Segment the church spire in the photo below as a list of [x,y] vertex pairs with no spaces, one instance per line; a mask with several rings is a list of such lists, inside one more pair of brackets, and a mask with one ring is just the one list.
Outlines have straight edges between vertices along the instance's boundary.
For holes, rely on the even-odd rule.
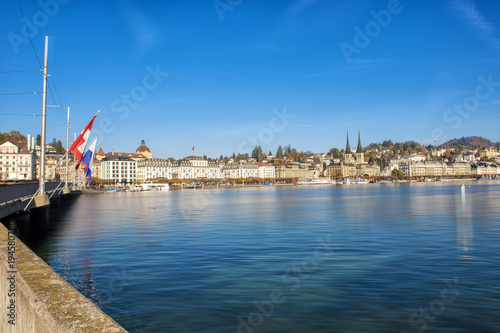
[[346,145],[345,154],[350,154],[351,150],[350,144],[349,144],[348,129],[347,132],[347,136]]
[[361,144],[360,135],[360,131],[358,128],[358,142],[357,149],[356,153],[363,153],[363,150]]

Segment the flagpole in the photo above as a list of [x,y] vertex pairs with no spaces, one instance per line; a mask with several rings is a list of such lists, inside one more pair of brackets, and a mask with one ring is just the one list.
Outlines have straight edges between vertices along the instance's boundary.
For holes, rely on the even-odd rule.
[[[67,114],[67,129],[66,148],[67,153],[69,150],[69,133],[70,125],[69,121],[70,117],[70,108],[68,105]],[[69,165],[69,154],[67,154],[66,157],[66,173],[64,190],[69,192],[68,185]]]
[[40,195],[45,195],[45,181],[44,183],[45,175],[45,155],[46,133],[46,111],[47,89],[47,79],[48,45],[48,36],[45,36],[44,66],[43,71],[43,82],[42,105],[42,123],[41,140],[40,147],[41,145],[40,164],[40,176],[39,181]]

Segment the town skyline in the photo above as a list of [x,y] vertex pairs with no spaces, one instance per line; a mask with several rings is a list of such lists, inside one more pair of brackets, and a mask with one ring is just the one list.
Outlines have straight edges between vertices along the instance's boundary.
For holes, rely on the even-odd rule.
[[300,150],[323,151],[344,145],[346,127],[353,133],[360,127],[366,142],[382,142],[390,131],[393,141],[446,140],[479,134],[499,142],[500,71],[497,60],[500,52],[499,6],[496,2],[456,1],[429,3],[402,1],[360,1],[355,4],[314,0],[263,2],[194,2],[190,6],[180,3],[112,3],[92,1],[84,3],[53,0],[50,5],[26,2],[3,4],[0,25],[4,37],[0,41],[3,52],[0,85],[1,107],[1,130],[16,130],[35,133],[40,126],[42,76],[40,70],[43,59],[43,36],[49,36],[48,68],[49,72],[48,103],[59,107],[48,107],[47,138],[64,139],[67,106],[71,107],[71,135],[78,134],[96,111],[102,109],[94,128],[105,151],[124,151],[135,144],[136,138],[144,138],[159,155],[187,156],[192,146],[203,155],[216,156],[251,150],[256,145],[269,152],[286,143]]

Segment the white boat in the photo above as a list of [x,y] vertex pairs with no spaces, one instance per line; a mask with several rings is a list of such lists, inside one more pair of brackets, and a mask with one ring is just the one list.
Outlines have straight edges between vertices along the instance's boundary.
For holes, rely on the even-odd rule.
[[137,184],[137,188],[140,188],[140,191],[165,191],[169,190],[169,184],[167,183],[154,183],[151,181],[145,181],[138,185]]
[[367,179],[346,179],[341,183],[344,184],[367,184],[369,183]]
[[329,185],[337,183],[335,181],[328,178],[316,178],[314,179],[309,179],[299,180],[297,181],[297,185]]

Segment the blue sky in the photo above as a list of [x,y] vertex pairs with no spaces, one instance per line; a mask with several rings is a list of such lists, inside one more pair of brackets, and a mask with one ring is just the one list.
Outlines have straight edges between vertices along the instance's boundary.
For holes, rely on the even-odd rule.
[[[62,106],[48,109],[47,141],[55,137],[64,141],[66,109],[71,106],[71,133],[80,132],[98,109],[102,110],[94,125],[95,133],[100,135],[99,145],[106,151],[135,151],[143,138],[155,157],[185,157],[193,153],[213,157],[240,152],[249,154],[256,143],[275,153],[278,145],[289,145],[303,151],[326,152],[333,147],[344,148],[346,131],[349,127],[351,145],[356,145],[358,127],[361,131],[363,145],[388,139],[395,141],[440,139],[447,140],[464,136],[479,135],[499,142],[500,76],[500,2],[463,0],[447,1],[369,1],[325,0],[255,1],[248,0],[192,1],[142,1],[20,0],[38,58],[43,63],[43,36],[49,36],[49,85],[48,104]],[[42,91],[41,72],[5,72],[40,69],[32,45],[26,36],[19,3],[13,0],[4,0],[0,6],[0,131],[18,130],[25,134],[39,134],[41,119],[25,114],[41,114],[42,94],[6,95],[12,93]]]

